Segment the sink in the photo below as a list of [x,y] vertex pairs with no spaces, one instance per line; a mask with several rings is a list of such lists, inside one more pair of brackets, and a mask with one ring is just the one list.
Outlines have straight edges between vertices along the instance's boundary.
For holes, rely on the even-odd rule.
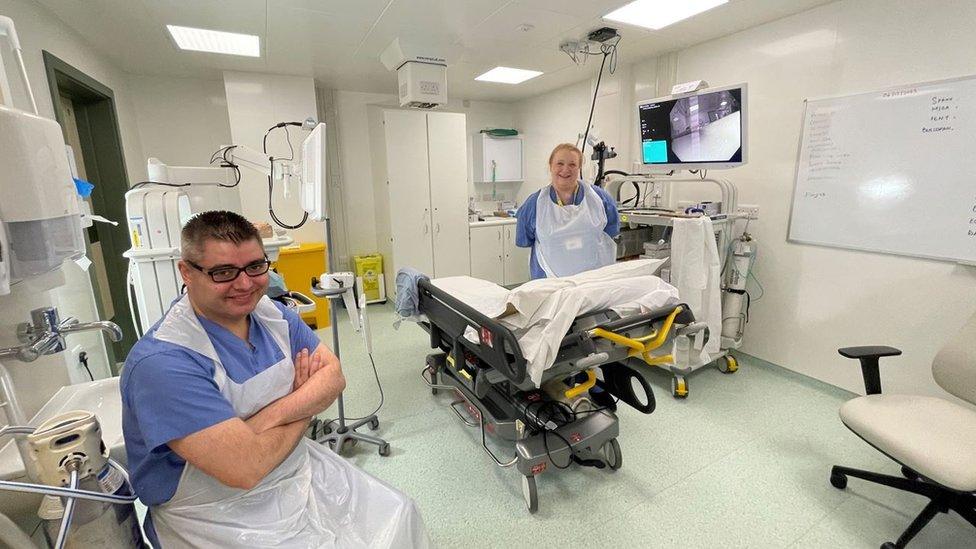
[[[85,410],[95,413],[101,426],[103,440],[113,459],[125,466],[126,460],[122,431],[121,400],[118,377],[105,379],[61,387],[30,421],[30,425],[35,426],[52,417],[65,412],[75,410]],[[17,494],[9,492],[0,492],[0,512],[19,523],[34,515],[42,497],[29,494]],[[28,481],[23,463],[12,438],[5,437],[0,443],[4,444],[0,450],[0,480]]]
[[[58,390],[30,421],[29,425],[36,426],[55,415],[74,410],[83,410],[95,413],[101,425],[103,441],[109,449],[112,458],[124,465],[125,461],[121,414],[121,401],[118,376],[106,379],[66,386]],[[0,452],[0,479],[12,480],[25,476],[25,469],[19,454],[12,439],[8,438]]]

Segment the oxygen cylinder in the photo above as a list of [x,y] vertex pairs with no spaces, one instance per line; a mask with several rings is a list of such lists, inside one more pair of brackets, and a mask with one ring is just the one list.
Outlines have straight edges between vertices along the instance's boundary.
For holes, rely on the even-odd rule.
[[734,243],[730,260],[722,307],[723,314],[722,331],[722,348],[737,348],[740,342],[745,329],[746,319],[745,307],[746,293],[746,285],[750,270],[756,251],[756,241],[747,233],[743,233]]

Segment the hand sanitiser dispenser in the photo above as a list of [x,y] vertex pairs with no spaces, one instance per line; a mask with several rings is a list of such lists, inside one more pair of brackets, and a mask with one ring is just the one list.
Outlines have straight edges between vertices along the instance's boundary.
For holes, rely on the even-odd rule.
[[64,260],[78,258],[86,252],[80,223],[77,193],[71,174],[61,128],[56,122],[38,115],[20,52],[20,47],[11,19],[0,16],[0,36],[8,39],[14,52],[34,113],[15,108],[11,97],[4,97],[0,107],[0,295],[8,293],[10,285],[28,277],[40,275],[58,268]]

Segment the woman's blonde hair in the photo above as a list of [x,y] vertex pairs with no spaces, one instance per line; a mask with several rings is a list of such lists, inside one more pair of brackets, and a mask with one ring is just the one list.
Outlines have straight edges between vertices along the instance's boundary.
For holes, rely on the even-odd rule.
[[582,151],[573,144],[567,143],[563,143],[556,146],[552,151],[549,158],[548,162],[548,166],[552,166],[553,159],[556,153],[563,150],[575,152],[579,159],[580,168],[582,168],[583,162],[583,155]]

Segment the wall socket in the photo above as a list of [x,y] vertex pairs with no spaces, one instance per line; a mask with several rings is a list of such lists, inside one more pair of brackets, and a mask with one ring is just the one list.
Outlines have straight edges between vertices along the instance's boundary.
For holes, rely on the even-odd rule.
[[737,207],[736,213],[740,215],[744,215],[747,219],[752,220],[757,220],[759,217],[759,205],[743,204],[739,204]]

